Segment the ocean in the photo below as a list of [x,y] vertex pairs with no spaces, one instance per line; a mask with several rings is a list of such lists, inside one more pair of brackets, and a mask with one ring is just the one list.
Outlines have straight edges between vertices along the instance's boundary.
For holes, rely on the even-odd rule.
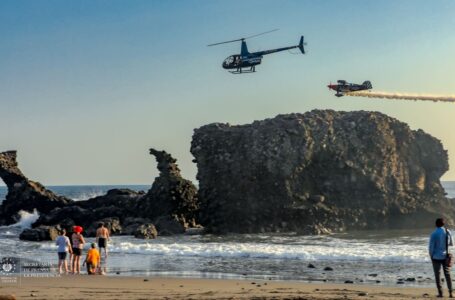
[[[129,236],[115,236],[109,246],[110,253],[107,263],[107,275],[112,276],[148,276],[152,275],[182,277],[287,280],[298,280],[312,282],[342,282],[349,280],[359,283],[394,285],[399,281],[404,285],[433,286],[433,273],[427,252],[429,231],[419,230],[386,230],[353,232],[323,236],[302,236],[290,233],[210,235],[183,235],[167,237],[159,237],[154,240],[142,240]],[[36,220],[37,214],[24,213],[19,223],[13,225],[0,227],[0,257],[18,257],[36,260],[46,263],[56,263],[56,248],[53,242],[27,242],[18,240],[18,234]],[[136,190],[147,190],[150,186],[54,186],[48,187],[57,193],[77,200],[81,200],[104,194],[108,190],[114,188],[128,188]],[[449,197],[455,198],[455,182],[442,182]],[[0,186],[0,199],[4,199],[6,188]],[[313,264],[316,268],[309,268],[308,264]],[[327,266],[334,270],[324,270]],[[95,241],[91,237],[88,242]]]

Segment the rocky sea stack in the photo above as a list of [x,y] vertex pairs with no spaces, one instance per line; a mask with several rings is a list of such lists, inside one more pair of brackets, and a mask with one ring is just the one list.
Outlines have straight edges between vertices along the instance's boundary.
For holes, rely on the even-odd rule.
[[57,195],[40,184],[40,183],[29,180],[20,170],[16,159],[17,155],[17,151],[8,151],[0,153],[0,177],[8,187],[8,193],[0,208],[0,225],[8,225],[17,222],[20,217],[17,213],[21,210],[32,212],[35,208],[39,213],[47,213],[56,208],[65,206],[71,203],[72,200]]
[[176,159],[164,151],[158,151],[154,149],[150,149],[150,154],[155,156],[158,165],[159,175],[155,180],[152,187],[140,202],[138,208],[143,217],[153,218],[157,218],[161,216],[170,216],[175,220],[186,227],[194,227],[196,224],[196,215],[199,208],[197,193],[197,189],[191,181],[182,178],[180,171],[176,163]]
[[228,232],[250,232],[295,231],[303,233],[320,233],[350,229],[371,229],[431,227],[436,217],[443,215],[452,223],[455,210],[451,202],[447,199],[439,179],[448,169],[448,156],[440,141],[420,130],[411,130],[408,125],[381,113],[361,111],[353,112],[340,112],[329,110],[316,110],[303,114],[290,114],[238,126],[217,123],[204,126],[195,130],[191,150],[198,168],[200,211],[200,221],[209,231],[221,233]]

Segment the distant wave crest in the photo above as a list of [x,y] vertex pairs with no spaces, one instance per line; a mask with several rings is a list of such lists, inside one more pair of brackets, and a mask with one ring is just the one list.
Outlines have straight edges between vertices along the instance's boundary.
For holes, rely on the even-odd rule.
[[78,201],[86,200],[100,196],[105,195],[106,193],[106,191],[100,190],[101,191],[97,191],[81,192],[81,193],[77,195],[72,197],[73,200]]

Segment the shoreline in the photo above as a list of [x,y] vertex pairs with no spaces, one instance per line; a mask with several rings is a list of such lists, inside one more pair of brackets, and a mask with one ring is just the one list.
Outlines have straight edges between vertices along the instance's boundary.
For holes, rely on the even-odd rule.
[[48,278],[36,278],[32,277],[20,278],[20,283],[8,285],[4,284],[0,285],[0,296],[14,294],[17,299],[87,299],[91,298],[100,299],[120,299],[124,300],[141,299],[278,299],[364,299],[368,298],[383,299],[415,299],[424,298],[431,299],[436,298],[436,288],[399,286],[395,287],[387,286],[377,286],[366,284],[311,283],[295,281],[235,280],[237,279],[202,279],[140,276],[136,277],[115,276],[63,275],[62,277]]
[[[362,235],[351,237],[345,235],[325,237],[299,237],[278,235],[274,236],[253,236],[215,237],[186,236],[164,237],[151,241],[145,241],[126,236],[120,238],[114,237],[107,266],[108,276],[117,277],[169,277],[189,279],[213,279],[291,281],[307,283],[342,284],[348,280],[360,285],[368,284],[380,287],[387,286],[391,287],[404,286],[412,288],[416,286],[434,287],[433,271],[428,261],[418,261],[420,253],[426,250],[419,235],[407,239],[406,245],[412,245],[415,253],[399,247],[395,250],[389,250],[390,238],[404,236],[400,233],[386,231],[365,235],[374,237],[374,246]],[[0,242],[6,245],[3,249],[12,249],[9,258],[16,258],[22,261],[15,264],[26,267],[28,262],[37,261],[55,270],[57,261],[54,244],[50,241],[40,244],[29,242],[16,242],[6,238]],[[381,260],[371,260],[375,254],[370,254],[373,250],[386,257]],[[379,243],[383,236],[389,236],[384,243]],[[408,262],[406,255],[415,255]]]

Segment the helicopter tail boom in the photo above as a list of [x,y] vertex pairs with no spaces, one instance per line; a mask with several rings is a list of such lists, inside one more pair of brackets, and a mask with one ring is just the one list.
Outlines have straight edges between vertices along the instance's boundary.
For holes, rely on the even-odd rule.
[[298,45],[280,48],[267,50],[251,53],[249,54],[253,55],[260,56],[274,53],[292,49],[299,48],[302,54],[305,54],[304,45],[306,45],[306,43],[304,43],[304,36],[301,36],[300,40]]

